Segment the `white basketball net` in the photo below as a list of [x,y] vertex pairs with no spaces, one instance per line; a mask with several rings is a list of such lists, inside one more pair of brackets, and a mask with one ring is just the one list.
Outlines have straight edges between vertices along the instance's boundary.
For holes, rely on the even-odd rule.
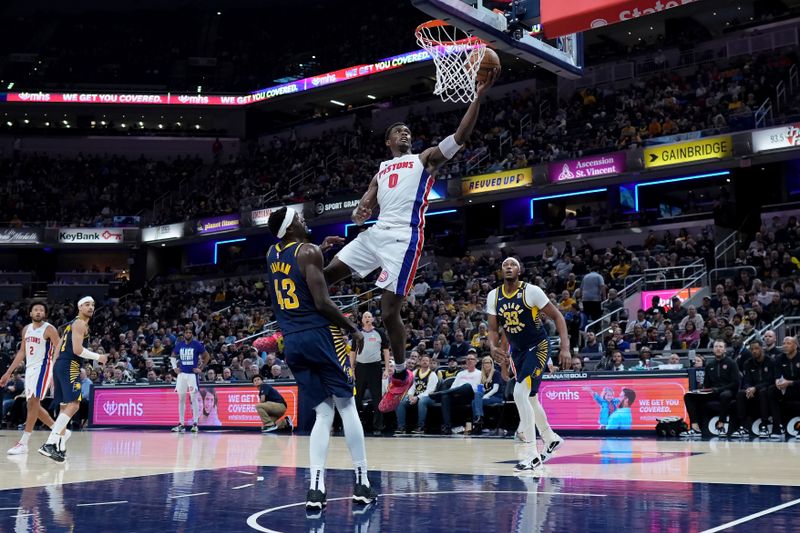
[[456,27],[445,23],[440,23],[435,25],[420,25],[416,31],[416,36],[419,46],[427,51],[433,59],[436,69],[436,82],[434,94],[439,95],[443,101],[467,103],[474,101],[477,97],[476,88],[476,77],[486,49],[485,45],[477,38],[470,35]]

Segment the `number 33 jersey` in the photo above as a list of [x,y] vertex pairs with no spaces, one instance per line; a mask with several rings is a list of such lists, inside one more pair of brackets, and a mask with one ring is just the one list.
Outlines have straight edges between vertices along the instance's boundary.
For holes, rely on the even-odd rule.
[[506,332],[513,351],[525,350],[537,344],[548,337],[540,316],[542,309],[550,302],[545,293],[537,286],[523,282],[519,282],[517,289],[508,295],[503,286],[493,289],[488,296],[486,313],[497,316],[498,324]]
[[330,321],[320,314],[316,308],[311,292],[297,262],[297,255],[303,243],[297,242],[291,242],[282,247],[280,243],[272,246],[267,253],[267,284],[278,325],[284,335],[319,327],[330,327]]

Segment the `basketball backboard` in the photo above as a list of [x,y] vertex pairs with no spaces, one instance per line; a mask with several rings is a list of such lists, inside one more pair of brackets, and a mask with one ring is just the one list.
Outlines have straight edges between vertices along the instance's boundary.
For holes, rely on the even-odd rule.
[[513,0],[509,1],[475,0],[411,0],[413,5],[433,18],[443,20],[485,41],[493,48],[525,60],[567,78],[576,79],[582,75],[583,67],[583,42],[581,34],[572,34],[546,41],[539,22],[538,0]]

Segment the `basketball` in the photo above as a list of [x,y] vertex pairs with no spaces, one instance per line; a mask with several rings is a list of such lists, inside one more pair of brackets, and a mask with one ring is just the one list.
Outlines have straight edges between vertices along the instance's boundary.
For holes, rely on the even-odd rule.
[[[486,47],[481,63],[476,76],[476,81],[480,82],[485,81],[488,76],[491,69],[496,68],[498,69],[498,74],[501,67],[499,57],[495,51],[490,48]],[[470,65],[480,56],[480,51],[476,49],[472,53],[470,57]]]

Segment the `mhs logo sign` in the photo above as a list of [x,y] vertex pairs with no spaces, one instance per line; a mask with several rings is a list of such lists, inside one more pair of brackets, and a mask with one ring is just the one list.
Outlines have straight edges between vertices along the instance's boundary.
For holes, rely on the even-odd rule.
[[103,244],[118,243],[122,243],[124,234],[122,229],[68,229],[59,231],[59,241],[63,243],[99,243]]
[[548,400],[555,401],[580,401],[580,392],[570,390],[560,391],[553,390],[549,390],[544,393]]
[[111,417],[115,416],[122,417],[129,417],[133,416],[140,417],[144,414],[143,404],[135,402],[131,399],[126,402],[106,401],[103,405],[103,410],[105,414]]

